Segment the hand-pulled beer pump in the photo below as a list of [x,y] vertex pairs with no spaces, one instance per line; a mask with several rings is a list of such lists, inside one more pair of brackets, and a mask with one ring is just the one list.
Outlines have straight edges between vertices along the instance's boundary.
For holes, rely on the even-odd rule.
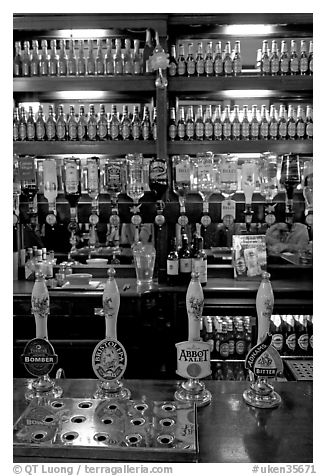
[[198,380],[211,375],[210,360],[210,347],[208,343],[200,340],[200,320],[204,305],[204,298],[202,288],[199,279],[199,273],[196,272],[192,274],[190,285],[189,284],[186,296],[186,304],[188,316],[188,341],[182,342],[176,344],[177,352],[177,374],[188,379],[186,382],[182,382],[179,389],[175,392],[174,396],[176,400],[184,402],[194,402],[199,406],[203,406],[211,402],[212,396],[210,392],[206,389],[204,383]]
[[95,346],[92,357],[92,364],[94,372],[100,380],[94,398],[100,398],[122,400],[129,399],[131,394],[129,389],[123,386],[120,380],[125,371],[127,363],[127,357],[125,349],[117,339],[117,319],[120,303],[120,296],[115,277],[115,270],[111,266],[108,271],[108,279],[105,285],[102,302],[103,302],[103,310],[99,313],[105,316],[106,330],[106,337]]

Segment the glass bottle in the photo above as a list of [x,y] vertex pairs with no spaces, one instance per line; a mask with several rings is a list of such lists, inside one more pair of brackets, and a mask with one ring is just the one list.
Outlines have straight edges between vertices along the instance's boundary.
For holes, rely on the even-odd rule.
[[[100,174],[99,165],[99,159],[96,157],[87,158],[86,171],[86,189],[88,194],[93,202],[97,200],[100,192],[100,185],[99,172]],[[94,204],[92,203],[92,207],[96,208],[96,203]]]
[[146,29],[146,36],[145,45],[143,51],[143,74],[147,75],[152,74],[153,70],[152,69],[150,57],[152,56],[154,50],[154,46],[152,42],[152,38],[150,29]]
[[143,117],[143,119],[141,123],[141,136],[143,140],[147,141],[151,139],[150,132],[151,132],[151,128],[149,111],[148,106],[144,106]]
[[45,159],[43,163],[43,172],[44,192],[44,196],[48,202],[49,210],[50,213],[55,211],[56,207],[56,200],[58,188],[57,178],[56,163],[56,159]]
[[170,60],[169,64],[168,71],[169,76],[174,77],[177,75],[177,66],[178,68],[176,57],[176,45],[172,45],[171,48],[171,52],[169,60]]
[[235,334],[234,330],[233,321],[231,317],[228,317],[226,323],[227,321],[227,333],[229,349],[229,354],[228,358],[230,359],[234,359],[235,349]]
[[251,113],[252,115],[250,123],[250,140],[256,140],[259,138],[260,122],[258,118],[257,109],[257,105],[253,105],[252,108]]
[[267,153],[263,153],[260,160],[259,175],[261,185],[260,189],[260,193],[265,197],[267,202],[271,202],[278,193],[278,179],[277,172],[278,174],[277,156],[273,154]]
[[297,315],[297,318],[295,323],[296,331],[297,353],[297,355],[301,355],[306,356],[308,355],[308,338],[307,317],[304,315]]
[[260,139],[267,140],[269,139],[269,121],[267,115],[267,110],[266,105],[262,105],[261,110],[260,130]]
[[269,133],[270,139],[277,140],[278,136],[278,124],[277,113],[276,109],[274,105],[271,105],[270,108],[270,112],[269,117],[270,115],[269,129]]
[[234,113],[231,125],[231,138],[234,140],[240,140],[241,136],[241,125],[239,117],[239,107],[240,106],[236,105],[234,107]]
[[21,141],[25,141],[27,138],[27,128],[26,113],[24,107],[22,106],[20,110],[19,119],[19,140]]
[[201,284],[201,286],[206,286],[207,282],[207,257],[206,253],[203,248],[203,237],[199,236],[195,238],[197,240],[197,244],[195,253],[193,254],[192,261],[192,272],[198,273],[199,275],[199,280]]
[[190,157],[187,155],[182,155],[178,156],[173,156],[173,189],[174,193],[180,197],[184,197],[190,190],[191,185],[190,176],[191,170]]
[[104,60],[104,56],[103,54],[101,40],[99,39],[96,40],[97,46],[97,53],[95,61],[95,74],[100,76],[104,75],[105,69]]
[[313,110],[311,106],[309,105],[307,105],[306,110],[306,117],[305,124],[306,122],[305,134],[307,139],[313,139]]
[[111,114],[108,125],[109,131],[109,136],[111,140],[119,140],[120,138],[120,123],[117,112],[117,106],[112,104],[111,109]]
[[268,52],[268,41],[266,40],[263,41],[262,51],[262,55],[261,59],[260,70],[262,75],[269,75],[271,72],[271,67],[270,58]]
[[167,285],[170,286],[176,286],[179,282],[179,259],[178,255],[176,238],[174,237],[171,241],[171,245],[170,250],[167,256]]
[[224,155],[222,155],[220,163],[220,182],[221,192],[224,197],[228,199],[237,191],[238,179],[238,157],[233,155],[227,154]]
[[133,140],[139,140],[141,135],[141,120],[139,116],[138,106],[134,106],[133,111],[133,117],[131,123],[131,135]]
[[154,158],[150,161],[149,168],[149,186],[150,190],[154,193],[156,200],[160,200],[166,191],[168,187],[167,161],[158,157]]
[[202,105],[198,106],[196,115],[195,124],[195,139],[198,140],[203,140],[204,136],[204,123],[203,118]]
[[122,117],[120,124],[120,135],[123,140],[129,140],[131,135],[131,122],[128,111],[128,106],[124,104],[123,108]]
[[305,137],[305,122],[303,116],[303,109],[301,105],[299,104],[297,108],[296,130],[296,135],[297,139],[304,139]]
[[271,75],[274,76],[279,74],[280,64],[280,59],[278,53],[278,49],[277,40],[272,40],[272,47],[270,61],[270,67]]
[[77,72],[77,61],[74,46],[74,42],[71,38],[69,41],[69,45],[67,61],[67,75],[70,76],[76,76]]
[[222,140],[223,136],[222,118],[221,107],[222,106],[218,105],[215,108],[213,120],[213,134],[214,140]]
[[20,41],[16,41],[15,44],[15,54],[13,62],[13,75],[14,77],[18,77],[22,76],[22,58],[21,45]]
[[197,76],[203,76],[204,74],[204,64],[203,49],[202,42],[199,42],[197,46],[197,51],[195,60],[196,66],[196,72]]
[[38,114],[38,118],[37,116],[35,127],[36,125],[36,140],[41,141],[45,140],[46,134],[45,123],[44,118],[43,109],[42,105],[39,105]]
[[55,140],[56,136],[56,121],[54,115],[53,106],[49,104],[48,111],[48,116],[45,123],[46,136],[47,140],[51,141]]
[[93,104],[90,104],[89,109],[89,115],[87,123],[87,139],[91,141],[93,141],[97,140],[97,119],[95,113],[95,108]]
[[282,158],[281,172],[280,183],[285,187],[287,198],[286,208],[287,206],[287,212],[291,213],[293,206],[293,195],[295,188],[299,185],[301,181],[301,177],[300,164],[299,156],[294,154],[285,154]]
[[186,140],[192,140],[194,139],[195,131],[195,126],[193,116],[193,106],[189,106],[187,110],[186,125],[186,132],[185,136]]
[[221,331],[219,337],[219,350],[220,358],[223,359],[228,359],[229,355],[229,343],[227,326],[227,322],[223,321],[221,324]]
[[222,50],[221,41],[217,41],[215,46],[214,63],[214,72],[215,76],[222,76],[223,74],[223,63]]
[[139,49],[140,47],[140,43],[138,39],[135,39],[134,42],[133,62],[132,67],[132,71],[134,75],[138,75],[142,74],[142,62],[140,53]]
[[123,62],[121,48],[121,39],[117,38],[115,41],[115,52],[113,56],[114,66],[114,75],[122,75],[123,73]]
[[30,46],[29,41],[24,41],[23,45],[22,62],[22,75],[23,77],[27,77],[30,76],[30,65],[31,61],[30,54]]
[[280,355],[283,355],[284,342],[284,338],[283,334],[284,330],[283,322],[280,315],[273,315],[271,320],[270,327],[270,332],[272,335],[272,346],[278,351]]
[[114,73],[114,63],[112,51],[112,39],[108,38],[106,40],[106,45],[105,64],[105,74],[108,75],[113,75]]
[[251,205],[252,201],[252,197],[259,179],[258,174],[258,170],[256,161],[252,160],[247,160],[243,162],[241,169],[241,188],[245,196],[245,205]]
[[155,106],[153,109],[153,118],[151,124],[151,135],[153,140],[156,141],[157,139],[157,110]]
[[56,41],[57,40],[53,39],[50,41],[50,45],[49,64],[49,75],[52,76],[57,76],[58,74],[58,57],[56,47]]
[[86,118],[84,105],[80,105],[79,111],[79,115],[77,123],[77,137],[79,141],[82,141],[86,140],[87,134],[87,118]]
[[131,52],[131,43],[130,39],[125,39],[125,48],[123,56],[123,74],[127,75],[131,75],[133,72],[133,64]]
[[231,45],[230,41],[227,41],[225,47],[225,52],[223,62],[223,68],[224,74],[225,76],[229,76],[232,75],[233,71],[233,63],[231,55]]
[[185,76],[186,74],[186,65],[185,52],[183,43],[180,43],[179,48],[179,52],[177,62],[177,75],[180,76]]
[[293,105],[290,104],[288,107],[288,111],[287,128],[287,136],[288,138],[293,140],[296,139],[296,120],[294,114],[294,109]]
[[105,106],[104,104],[100,104],[100,114],[99,119],[97,125],[97,133],[99,140],[106,140],[108,135],[108,126],[107,115],[105,111]]
[[213,76],[214,66],[214,62],[212,52],[212,41],[208,42],[206,48],[206,52],[204,60],[204,71],[207,77]]
[[287,123],[285,106],[282,104],[281,103],[279,110],[278,132],[278,139],[283,140],[287,139]]
[[281,45],[280,65],[280,71],[281,75],[285,75],[289,74],[290,70],[290,61],[288,53],[288,49],[287,42],[286,40],[282,40]]
[[230,111],[230,107],[228,104],[224,109],[224,115],[222,124],[222,128],[223,140],[231,140],[231,126]]
[[186,68],[187,76],[190,77],[195,75],[195,71],[196,65],[194,55],[194,47],[193,43],[189,43],[188,46],[188,55],[186,59]]
[[58,66],[58,75],[61,76],[66,76],[67,74],[67,62],[68,60],[66,51],[65,40],[59,40],[59,47]]
[[191,255],[188,242],[188,238],[185,232],[182,236],[182,242],[180,250],[178,251],[179,263],[179,276],[180,284],[188,284],[190,280],[191,276],[191,272],[192,262]]
[[42,40],[41,43],[41,49],[40,66],[39,68],[41,77],[42,76],[48,76],[49,74],[49,59],[47,45],[47,40]]
[[307,50],[307,43],[305,39],[303,39],[301,40],[300,49],[299,67],[299,71],[301,75],[307,75],[309,71],[309,66]]
[[80,165],[80,159],[70,158],[64,158],[64,189],[65,197],[73,211],[73,217],[76,217],[76,210],[77,204],[81,195]]
[[208,106],[207,106],[205,111],[204,130],[204,134],[205,140],[212,140],[213,138],[213,123],[212,118],[211,105],[210,105]]
[[236,41],[235,44],[235,48],[233,60],[233,64],[232,69],[233,67],[233,72],[234,76],[240,75],[242,71],[242,61],[240,49],[240,41]]
[[[186,131],[186,126],[184,108],[185,107],[181,106],[179,108],[178,120],[176,128],[176,137],[177,135],[178,140],[182,141],[185,139]],[[171,134],[175,133],[175,131],[173,127],[172,125],[172,130],[169,130],[169,133],[170,137],[171,137]],[[171,138],[171,141],[175,139]]]
[[141,197],[143,197],[145,189],[145,171],[144,162],[142,154],[128,154],[126,159],[127,167],[126,193],[133,201],[136,205],[138,203]]
[[32,141],[34,141],[36,136],[35,122],[33,110],[32,106],[29,106],[29,111],[27,119],[27,132],[26,130],[27,136],[27,140]]
[[309,74],[312,75],[313,73],[313,42],[314,41],[310,40],[309,45],[308,66],[309,64]]
[[33,40],[32,43],[32,49],[30,67],[30,75],[33,76],[39,76],[40,74],[40,64],[39,51],[38,40]]
[[75,115],[74,106],[71,105],[69,115],[66,123],[68,140],[73,141],[77,140],[78,135],[77,132],[77,121]]
[[297,52],[297,44],[296,40],[291,40],[291,45],[290,64],[290,73],[291,75],[295,75],[299,74],[299,58]]
[[[175,108],[171,106],[170,111],[170,116],[168,130],[168,134],[169,140],[173,141],[176,139],[177,133],[176,114]],[[180,115],[180,110],[179,112],[179,117]]]
[[86,74],[91,76],[95,75],[96,69],[96,62],[94,57],[93,46],[93,40],[89,38],[87,43],[88,45],[88,52],[86,60]]
[[56,122],[56,139],[62,141],[66,139],[66,121],[64,112],[63,105],[59,105],[58,110],[58,114]]
[[14,109],[13,126],[13,141],[17,141],[20,140],[19,135],[19,109],[17,108]]
[[284,348],[284,355],[288,356],[292,356],[297,355],[297,341],[296,339],[294,323],[294,319],[293,315],[285,315],[283,320],[284,324],[285,332],[284,339],[285,337]]
[[84,40],[79,40],[78,43],[78,47],[77,66],[77,75],[80,76],[85,76],[86,72],[86,61],[84,51]]

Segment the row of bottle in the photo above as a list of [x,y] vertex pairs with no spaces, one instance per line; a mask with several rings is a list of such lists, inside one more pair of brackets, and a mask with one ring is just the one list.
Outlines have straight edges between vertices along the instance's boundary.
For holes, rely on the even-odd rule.
[[[47,40],[43,39],[41,43],[41,50],[39,50],[39,40],[33,40],[31,51],[29,41],[23,41],[23,49],[20,41],[15,41],[15,54],[13,64],[13,77],[46,76],[80,76],[111,75],[132,75],[151,74],[153,70],[149,59],[155,50],[152,40],[150,30],[146,31],[146,42],[144,48],[140,50],[140,39],[133,40],[133,49],[129,38],[124,39],[124,49],[122,49],[122,38],[116,38],[113,43],[112,38],[100,39],[87,39],[87,53],[85,53],[85,40],[78,40],[77,49],[74,39],[68,40],[68,46],[66,50],[66,40],[50,39],[50,50]],[[156,48],[159,44],[159,38],[156,32]],[[59,50],[57,48],[59,41]]]
[[291,356],[301,355],[308,356],[313,354],[313,315],[272,315],[270,328],[270,332],[272,335],[272,344],[278,351],[280,355]]
[[258,49],[257,54],[257,62],[256,66],[262,75],[313,75],[313,41],[311,40],[309,44],[309,52],[307,42],[304,38],[300,43],[300,51],[298,51],[297,40],[291,40],[290,49],[290,54],[288,48],[288,44],[286,40],[282,40],[280,52],[277,40],[272,40],[271,49],[269,47],[268,40],[263,40],[262,49]]
[[260,139],[267,140],[272,139],[276,140],[295,139],[313,139],[313,109],[311,105],[306,105],[306,112],[302,105],[295,106],[290,104],[287,109],[282,103],[278,108],[271,104],[269,112],[265,104],[261,106],[261,111],[259,112],[257,105],[253,105],[250,112],[246,104],[240,111],[239,105],[235,105],[232,111],[230,105],[226,105],[222,113],[221,105],[216,105],[213,111],[211,105],[206,106],[204,112],[202,105],[198,105],[194,116],[194,106],[188,106],[186,117],[184,106],[179,106],[177,119],[175,107],[170,107],[170,117],[168,129],[168,136],[170,141],[212,140],[256,140]]
[[181,246],[178,246],[176,238],[172,239],[170,250],[167,256],[167,284],[170,286],[174,286],[186,284],[190,282],[192,272],[198,272],[201,286],[205,286],[207,283],[207,256],[203,248],[203,238],[195,233],[191,244],[189,244],[187,234],[183,233],[181,237]]
[[211,364],[212,373],[211,375],[211,379],[214,380],[239,381],[244,381],[249,380],[249,375],[242,362],[227,362],[215,362]]
[[84,105],[80,105],[79,110],[79,116],[75,114],[74,106],[70,106],[69,115],[65,116],[63,105],[59,105],[57,114],[55,117],[53,105],[49,105],[47,118],[45,117],[42,105],[39,105],[37,116],[35,119],[33,109],[30,105],[27,117],[24,106],[14,109],[13,130],[13,141],[40,141],[47,140],[52,141],[56,140],[60,141],[107,140],[157,140],[157,119],[156,110],[155,106],[151,116],[148,106],[144,106],[143,114],[143,118],[141,119],[138,106],[133,106],[133,114],[129,113],[127,105],[124,105],[122,115],[117,113],[117,106],[112,103],[109,117],[105,110],[105,106],[101,104],[97,115],[95,107],[92,103],[89,107],[89,113],[86,114]]
[[253,344],[252,339],[252,326],[250,316],[203,316],[201,322],[201,336],[202,340],[209,343],[210,347],[210,355],[211,359],[244,359],[251,348]]
[[222,50],[222,45],[221,41],[217,41],[215,45],[215,50],[213,54],[213,41],[207,42],[206,51],[203,51],[203,44],[201,41],[197,43],[196,53],[193,42],[188,43],[188,50],[185,54],[185,45],[181,42],[178,47],[178,53],[176,54],[176,45],[171,45],[170,63],[168,71],[170,76],[186,76],[190,77],[197,76],[223,76],[240,75],[242,71],[242,62],[240,50],[240,41],[235,42],[234,48],[231,53],[231,42],[227,40],[223,53]]
[[40,270],[46,279],[53,279],[53,268],[56,263],[56,259],[54,256],[54,251],[47,252],[47,248],[38,249],[36,245],[31,248],[27,248],[25,255],[25,262],[24,266],[25,270],[25,279],[34,279],[36,268]]

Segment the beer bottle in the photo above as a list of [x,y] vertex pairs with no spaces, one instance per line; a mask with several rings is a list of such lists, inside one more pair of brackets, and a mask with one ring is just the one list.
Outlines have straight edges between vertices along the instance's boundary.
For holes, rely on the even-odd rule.
[[105,68],[104,63],[104,58],[100,39],[98,39],[96,40],[97,52],[95,62],[95,74],[98,75],[104,75]]
[[114,75],[122,75],[123,73],[123,62],[121,48],[121,39],[117,38],[116,40],[115,38],[115,52],[113,56],[114,68]]
[[229,352],[229,358],[232,359],[234,358],[235,350],[235,335],[233,326],[233,322],[232,317],[229,317],[227,321],[227,329],[228,333],[227,334],[228,338]]
[[203,118],[202,107],[200,104],[197,109],[195,123],[195,139],[198,140],[203,140],[204,136],[204,123]]
[[287,124],[285,107],[282,103],[280,106],[279,115],[278,134],[278,139],[283,140],[287,139]]
[[213,134],[214,140],[222,140],[223,136],[223,131],[221,113],[221,106],[217,105],[215,108],[213,120]]
[[309,74],[312,75],[313,73],[313,41],[311,40],[309,44],[309,48],[308,63]]
[[84,40],[79,40],[78,43],[78,48],[77,67],[77,76],[85,76],[86,72],[86,61],[84,51]]
[[108,75],[113,75],[114,73],[114,63],[112,51],[112,39],[108,38],[106,40],[106,52],[104,60],[105,68],[105,74]]
[[174,77],[177,75],[177,68],[176,51],[176,47],[177,46],[173,45],[171,47],[171,55],[170,53],[168,72],[169,76]]
[[232,67],[234,76],[240,75],[242,71],[242,60],[240,50],[240,41],[236,41],[235,44],[235,48],[233,60],[233,65]]
[[236,326],[235,339],[235,358],[243,359],[245,356],[246,345],[245,344],[245,336],[243,322],[239,321]]
[[36,136],[35,123],[34,115],[32,106],[29,106],[29,111],[27,119],[27,123],[26,128],[27,126],[26,132],[27,136],[27,140],[32,141],[34,141]]
[[214,336],[215,348],[215,352],[216,358],[220,358],[219,347],[220,349],[220,343],[221,325],[222,327],[221,319],[218,317],[220,316],[214,316],[213,319],[214,331],[215,335]]
[[23,47],[22,60],[21,66],[22,68],[22,75],[23,77],[27,77],[30,76],[30,65],[31,61],[30,54],[30,46],[29,41],[24,41]]
[[212,43],[211,41],[207,43],[206,50],[206,54],[204,60],[204,70],[207,77],[213,76],[214,66],[214,62],[212,52]]
[[228,335],[227,322],[223,321],[221,325],[221,330],[219,342],[219,351],[220,357],[221,359],[225,359],[229,358],[229,339]]
[[241,135],[241,140],[249,140],[250,138],[250,124],[248,116],[248,105],[244,105],[243,108],[243,116],[240,127]]
[[295,75],[299,74],[299,58],[297,52],[297,44],[296,40],[291,40],[291,45],[290,64],[290,73],[291,75]]
[[288,54],[287,40],[282,40],[281,47],[280,66],[280,71],[281,75],[285,75],[289,74],[290,70],[290,62]]
[[152,140],[156,141],[157,139],[157,111],[156,107],[153,107],[153,111],[151,124],[151,128],[150,133]]
[[187,76],[190,77],[194,76],[196,71],[195,70],[195,65],[196,67],[193,49],[193,43],[189,43],[188,48],[188,55],[186,59],[186,68]]
[[247,354],[250,350],[252,347],[252,329],[250,316],[245,316],[244,322],[245,334],[245,347],[246,345],[245,353]]
[[82,141],[86,140],[87,134],[87,119],[85,113],[84,105],[80,105],[79,111],[79,115],[77,123],[77,134],[78,140]]
[[284,345],[284,328],[282,320],[280,315],[273,315],[271,320],[270,327],[270,332],[272,335],[272,346],[278,351],[280,355],[283,355]]
[[305,124],[306,122],[305,134],[307,139],[312,139],[313,137],[313,124],[312,107],[309,105],[307,105],[306,110],[306,117]]
[[290,356],[292,355],[296,355],[297,349],[296,337],[295,333],[294,324],[294,319],[292,315],[286,315],[288,316],[284,316],[283,320],[285,324],[285,333],[284,338],[285,336],[284,349],[284,355]]
[[16,141],[20,140],[19,133],[19,109],[17,108],[14,109],[13,126],[13,140]]
[[179,52],[177,62],[177,75],[180,76],[185,76],[186,74],[186,62],[185,58],[184,45],[181,43],[180,42],[179,48]]
[[233,71],[233,61],[231,55],[231,45],[230,41],[227,41],[225,47],[225,53],[223,61],[223,71],[225,76],[229,76],[232,75]]
[[294,116],[294,107],[291,105],[289,105],[288,107],[288,111],[287,130],[287,134],[288,138],[293,140],[296,139],[296,120]]
[[196,63],[196,72],[197,76],[203,76],[204,74],[204,64],[203,49],[202,42],[199,42],[197,46],[197,52],[195,61]]
[[100,116],[97,125],[97,133],[99,140],[105,140],[107,139],[108,131],[108,126],[107,115],[105,111],[105,106],[104,104],[100,104]]
[[271,72],[271,67],[270,60],[268,52],[268,41],[264,39],[262,49],[262,53],[260,67],[261,75],[269,75]]
[[145,106],[144,109],[143,115],[143,119],[141,125],[141,136],[143,140],[147,141],[151,139],[150,132],[151,134],[151,126],[149,112],[148,106]]
[[38,118],[37,116],[35,127],[36,125],[36,140],[41,141],[45,140],[45,123],[44,118],[43,109],[42,105],[39,105],[38,114]]
[[65,40],[60,40],[59,43],[59,47],[58,66],[58,75],[61,76],[66,76],[67,74],[67,57],[65,44]]
[[97,140],[97,121],[95,113],[95,108],[93,104],[92,103],[89,107],[89,117],[87,123],[87,136],[88,140],[94,141]]
[[93,40],[89,38],[87,43],[88,45],[88,52],[86,60],[86,74],[92,76],[94,76],[95,75],[96,67],[93,49]]
[[136,140],[140,139],[141,131],[141,121],[139,116],[138,107],[139,106],[134,106],[133,111],[133,117],[131,123],[131,135],[133,140]]
[[193,107],[191,106],[189,106],[187,110],[186,125],[186,131],[185,136],[186,140],[192,140],[194,139],[195,131],[193,115]]
[[32,43],[32,50],[30,66],[30,75],[33,76],[39,76],[40,74],[40,62],[39,53],[38,40],[33,40]]
[[270,61],[270,71],[272,76],[275,76],[279,74],[280,66],[280,59],[278,53],[278,51],[277,40],[272,40],[272,47]]
[[74,44],[74,42],[71,38],[69,41],[69,46],[67,62],[67,72],[68,76],[75,76],[77,73],[77,61],[75,53]]
[[43,76],[48,76],[49,74],[49,60],[47,46],[47,40],[42,40],[41,43],[41,50],[42,48],[39,66],[40,75]]
[[169,123],[168,134],[169,140],[174,141],[176,138],[177,134],[176,115],[175,109],[176,108],[172,107],[170,109],[170,118]]
[[224,377],[222,368],[222,364],[221,362],[217,362],[216,364],[215,375],[214,380],[225,380]]
[[58,74],[58,57],[56,49],[56,40],[54,39],[53,38],[50,42],[50,46],[49,65],[49,75],[52,76],[57,76]]
[[167,164],[165,160],[158,157],[154,158],[150,161],[149,168],[149,187],[152,192],[154,192],[156,199],[161,199],[168,187]]
[[69,116],[66,124],[67,128],[67,133],[68,139],[69,141],[73,141],[77,140],[77,121],[75,115],[74,106],[71,105],[70,108]]
[[150,62],[150,58],[152,55],[154,50],[154,46],[152,42],[152,38],[150,29],[146,29],[146,38],[145,45],[143,51],[143,74],[147,75],[152,74],[153,71]]
[[224,115],[222,123],[222,132],[223,140],[231,140],[231,128],[230,111],[230,107],[231,106],[227,105],[224,110]]
[[303,113],[302,106],[298,104],[297,111],[296,130],[296,135],[297,139],[304,139],[305,137],[305,122],[303,118]]
[[21,141],[25,141],[27,138],[27,129],[26,112],[23,106],[21,106],[19,114],[19,140]]
[[297,349],[298,349],[297,354],[300,355],[307,356],[308,354],[308,338],[307,317],[304,315],[300,315],[296,316],[296,327]]
[[276,109],[274,105],[271,105],[270,108],[270,116],[269,129],[269,133],[270,139],[272,139],[277,140],[278,136],[278,121],[276,115]]
[[214,65],[214,70],[215,76],[222,76],[223,74],[223,61],[222,52],[221,41],[217,41],[215,46]]
[[55,140],[56,136],[56,121],[54,115],[53,106],[49,104],[48,111],[48,116],[45,124],[46,136],[47,140],[51,141]]
[[180,283],[183,284],[188,284],[190,280],[191,276],[192,261],[188,243],[188,239],[187,235],[183,232],[181,239],[182,237],[182,244],[180,249],[178,253],[179,261],[179,271]]
[[66,139],[66,122],[63,107],[63,105],[59,105],[58,110],[58,116],[56,122],[56,139],[62,141]]
[[211,316],[204,316],[204,321],[206,329],[205,341],[209,344],[210,350],[210,357],[211,359],[215,357],[215,347],[214,340],[213,325]]
[[240,106],[236,105],[234,107],[234,113],[232,123],[231,132],[231,136],[233,140],[240,140],[241,134],[241,126],[239,116],[239,107]]
[[205,341],[205,328],[203,322],[203,318],[204,317],[200,316],[200,339],[201,341]]
[[124,104],[123,109],[123,116],[120,125],[120,136],[121,136],[123,140],[129,140],[131,136],[131,119],[130,121],[128,110],[128,106]]
[[20,41],[16,41],[15,44],[15,54],[13,62],[13,76],[16,77],[20,77],[22,74],[22,58],[21,60],[22,54],[21,49],[21,45]]
[[207,106],[205,111],[204,128],[204,134],[205,140],[212,140],[213,138],[213,126],[211,109],[211,105],[210,105],[208,106]]
[[167,257],[167,285],[170,286],[174,286],[178,285],[179,279],[179,260],[177,248],[176,238],[174,237],[171,242],[171,245],[170,250]]
[[140,47],[140,43],[138,39],[135,39],[134,42],[134,48],[132,64],[132,71],[134,75],[141,75],[142,73],[142,65],[141,56],[139,50]]
[[109,136],[111,140],[119,140],[120,136],[120,122],[118,118],[117,111],[117,106],[113,104],[111,107],[111,114],[110,119],[108,125],[109,132]]
[[309,72],[309,67],[307,49],[307,44],[305,39],[301,40],[300,49],[299,67],[299,71],[301,75],[307,75]]
[[260,131],[260,139],[267,140],[269,139],[269,122],[267,116],[267,110],[265,105],[262,105],[261,112]]

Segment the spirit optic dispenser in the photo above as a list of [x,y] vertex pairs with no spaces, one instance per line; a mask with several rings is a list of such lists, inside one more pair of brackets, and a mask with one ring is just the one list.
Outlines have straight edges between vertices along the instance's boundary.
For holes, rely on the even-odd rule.
[[133,207],[131,207],[132,215],[131,222],[135,227],[134,244],[139,241],[139,231],[140,225],[142,221],[141,217],[139,213],[141,204],[139,204],[139,199],[143,197],[146,185],[145,176],[145,171],[144,162],[142,154],[128,154],[126,157],[127,174],[126,181],[126,192],[129,197],[133,200]]
[[80,160],[73,157],[64,159],[64,185],[65,197],[69,203],[70,207],[70,222],[68,228],[71,234],[70,240],[71,248],[69,256],[76,251],[76,231],[78,227],[77,221],[77,206],[81,193],[80,166]]
[[294,191],[301,181],[300,164],[299,155],[291,154],[285,154],[282,159],[281,174],[280,183],[285,187],[286,193],[286,222],[289,228],[291,228],[293,221],[294,214],[293,209],[293,197]]
[[57,175],[57,168],[55,159],[45,159],[43,165],[43,173],[44,191],[44,195],[48,202],[48,213],[46,217],[46,222],[51,226],[55,225],[56,221],[56,199],[58,190]]
[[92,157],[87,159],[86,168],[86,189],[92,201],[91,206],[91,214],[89,217],[89,221],[91,228],[89,234],[89,258],[91,258],[91,254],[94,250],[97,242],[97,237],[96,226],[99,221],[99,207],[98,198],[100,191],[99,166],[99,159],[96,157]]

